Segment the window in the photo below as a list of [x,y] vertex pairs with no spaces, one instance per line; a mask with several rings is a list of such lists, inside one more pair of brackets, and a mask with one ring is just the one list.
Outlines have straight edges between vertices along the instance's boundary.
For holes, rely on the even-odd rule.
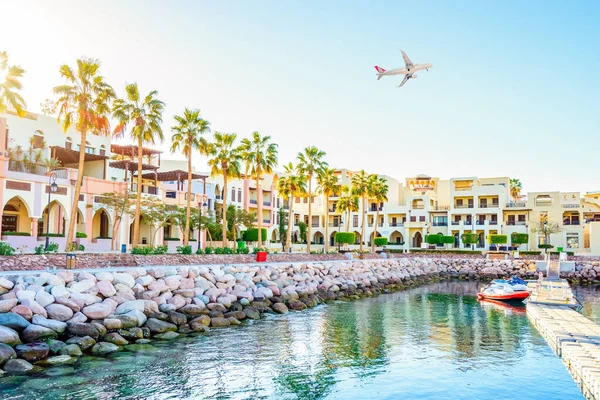
[[579,248],[579,235],[576,233],[567,233],[566,236],[567,248],[574,249],[575,249]]
[[410,218],[410,222],[416,222],[416,216],[411,216]]
[[232,201],[235,202],[235,198],[236,192],[235,188],[232,188],[231,191]]
[[420,222],[425,222],[426,219],[425,216],[420,216],[419,219]]
[[242,193],[241,189],[238,189],[238,202],[241,202],[242,200]]
[[522,214],[520,215],[518,215],[518,221],[521,222],[525,222],[526,220],[526,215]]
[[301,201],[302,200],[298,197],[295,198],[295,203],[300,203]]
[[303,203],[307,204],[308,202],[308,198],[306,197],[303,198]]
[[358,215],[354,215],[353,218],[353,227],[358,227]]
[[456,206],[459,207],[463,205],[463,200],[461,199],[457,199],[456,202]]
[[99,151],[100,156],[105,156],[106,154],[106,150],[104,145],[103,144],[100,148],[100,153]]
[[176,197],[176,192],[174,191],[168,191],[165,193],[165,197],[168,198],[170,198],[175,199]]

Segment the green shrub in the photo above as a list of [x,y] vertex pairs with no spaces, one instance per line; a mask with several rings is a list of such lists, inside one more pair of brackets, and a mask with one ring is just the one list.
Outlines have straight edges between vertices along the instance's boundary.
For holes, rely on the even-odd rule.
[[269,253],[269,252],[268,248],[264,247],[255,247],[253,250],[253,254],[257,254],[259,252],[264,252]]
[[32,235],[28,232],[19,232],[11,231],[7,231],[3,233],[2,234],[2,235],[7,236],[30,236]]
[[[244,241],[251,242],[257,242],[258,240],[258,228],[250,228],[243,232],[242,233],[242,238]],[[267,232],[266,228],[261,228],[261,237],[262,241],[266,241],[267,239]]]
[[177,253],[181,254],[188,255],[192,254],[192,247],[189,245],[185,246],[177,246],[177,250],[176,248]]
[[142,247],[133,247],[132,250],[132,254],[137,255],[151,255],[154,249],[150,246],[144,246]]
[[204,249],[203,251],[200,247],[199,249],[197,249],[196,253],[197,255],[201,255],[205,254]]
[[51,233],[44,233],[42,234],[37,236],[42,237],[65,237],[65,234]]
[[488,243],[493,244],[499,245],[502,244],[506,244],[508,243],[508,239],[507,235],[495,234],[489,234],[487,240],[488,238]]
[[523,244],[527,244],[529,241],[529,235],[530,234],[513,232],[511,235],[511,244],[517,246]]
[[76,232],[76,238],[87,238],[87,234],[82,232]]
[[168,246],[157,246],[157,247],[153,249],[152,254],[158,255],[162,254],[166,254],[168,251]]
[[388,242],[388,238],[382,237],[378,237],[374,239],[374,242],[375,246],[386,246]]
[[424,239],[425,243],[427,243],[433,245],[441,244],[441,239],[443,235],[439,234],[427,234],[429,235],[425,235]]
[[208,254],[206,255],[212,254],[214,253],[214,249],[213,248],[209,246],[204,249],[204,254]]
[[52,242],[51,244],[50,242],[45,252],[47,253],[52,252],[58,252],[59,248],[59,245],[56,243]]
[[164,237],[164,241],[180,241],[180,238],[174,237]]
[[244,247],[240,248],[238,247],[235,251],[236,254],[249,254],[250,251],[248,247]]
[[14,255],[15,250],[9,243],[5,242],[0,242],[0,255],[5,256],[9,256]]
[[355,242],[356,238],[356,234],[353,232],[337,232],[335,235],[335,242],[341,244],[352,244]]
[[81,244],[79,244],[78,249],[80,251],[85,251],[85,246]]
[[553,245],[547,244],[542,244],[538,245],[538,248],[543,249],[550,249],[554,247]]
[[467,245],[469,245],[476,244],[479,240],[479,235],[478,235],[474,233],[464,233],[461,238],[463,243]]
[[541,255],[541,251],[519,251],[519,254],[522,255]]

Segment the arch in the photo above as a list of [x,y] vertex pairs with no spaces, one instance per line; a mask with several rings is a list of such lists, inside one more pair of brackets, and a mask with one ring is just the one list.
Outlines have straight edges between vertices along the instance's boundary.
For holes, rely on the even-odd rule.
[[133,232],[134,220],[131,221],[130,226],[129,243],[134,246],[145,245],[150,245],[152,242],[152,231],[151,226],[147,223],[142,215],[140,218],[140,223],[139,234],[140,242],[136,244],[132,244],[133,236]]
[[31,215],[31,210],[29,206],[22,197],[17,195],[18,196],[14,196],[6,201],[3,206],[3,208],[8,204],[17,204],[17,207],[21,205],[23,205],[26,209],[28,215]]
[[545,195],[540,195],[536,196],[535,201],[535,205],[538,206],[551,206],[552,204],[552,198],[550,195],[544,194]]
[[459,248],[460,246],[460,236],[458,232],[456,232],[452,235],[454,236],[454,248]]
[[355,235],[355,244],[359,245],[360,244],[362,240],[361,233],[357,231],[354,231]]
[[335,246],[335,234],[338,232],[335,230],[332,232],[331,232],[329,240],[330,240],[330,246]]
[[412,247],[416,248],[420,248],[422,244],[423,239],[422,235],[420,231],[418,231],[414,234],[413,239],[413,245]]
[[271,240],[272,242],[276,242],[278,240],[277,237],[278,236],[277,233],[278,233],[277,229],[274,229],[272,232],[271,236]]
[[271,185],[275,188],[276,188],[278,183],[279,177],[279,175],[278,174],[274,174],[272,180]]
[[390,238],[390,244],[397,244],[399,245],[404,242],[403,236],[402,233],[397,230],[395,230],[391,233]]
[[103,208],[99,208],[101,209],[96,210],[92,219],[92,237],[95,238],[102,237],[106,238],[111,236],[111,231],[110,227],[111,223],[110,214]]
[[10,231],[31,233],[31,221],[29,209],[23,199],[19,196],[14,196],[6,202],[3,208],[1,232],[5,232]]
[[[369,236],[369,246],[373,241],[373,239],[375,232],[372,232]],[[378,230],[376,238],[377,237],[378,238],[383,236],[381,234]]]
[[482,248],[485,247],[485,236],[484,232],[480,232],[478,235],[478,247]]
[[222,199],[222,194],[221,189],[219,184],[215,184],[215,195],[217,199]]
[[38,222],[38,237],[46,233],[57,234],[65,234],[65,219],[67,216],[67,209],[58,199],[54,199],[43,209],[41,217]]
[[321,232],[317,231],[316,231],[313,236],[313,240],[312,241],[316,244],[324,244],[324,236]]

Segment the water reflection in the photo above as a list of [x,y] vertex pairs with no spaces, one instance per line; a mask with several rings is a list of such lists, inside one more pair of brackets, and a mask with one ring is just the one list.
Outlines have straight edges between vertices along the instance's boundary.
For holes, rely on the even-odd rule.
[[3,399],[77,399],[81,398],[120,399],[352,399],[434,398],[438,399],[515,398],[515,387],[527,387],[526,393],[519,393],[519,398],[582,399],[579,391],[561,363],[531,326],[522,310],[478,303],[475,297],[479,286],[467,283],[442,283],[403,292],[352,302],[339,302],[300,313],[291,313],[284,316],[270,316],[264,320],[247,322],[244,326],[223,330],[212,330],[209,334],[135,347],[107,358],[86,357],[73,366],[52,368],[34,377],[16,377],[0,378],[0,391]]

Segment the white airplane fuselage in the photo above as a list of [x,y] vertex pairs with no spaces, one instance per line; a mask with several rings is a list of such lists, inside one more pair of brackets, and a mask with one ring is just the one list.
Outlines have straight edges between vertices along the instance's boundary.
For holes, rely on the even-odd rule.
[[[432,68],[432,64],[415,64],[412,68],[406,69],[408,68],[401,68],[389,70],[384,71],[386,72],[378,73],[379,77],[387,76],[400,75],[406,75],[408,74],[412,75],[416,72],[422,70],[426,70],[430,68]],[[414,75],[413,78],[415,77]]]

